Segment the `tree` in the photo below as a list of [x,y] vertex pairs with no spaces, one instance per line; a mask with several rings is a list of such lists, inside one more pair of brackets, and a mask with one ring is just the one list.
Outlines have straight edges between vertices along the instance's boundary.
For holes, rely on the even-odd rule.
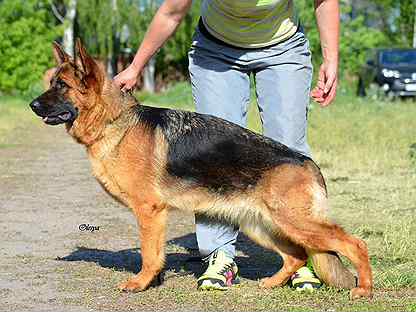
[[[123,23],[122,28],[128,29],[129,36],[126,39],[124,43],[124,48],[130,51],[135,52],[143,38],[157,8],[156,2],[153,0],[145,0],[143,1],[135,1],[124,3],[124,9],[120,11],[120,19]],[[150,59],[148,63],[143,70],[142,74],[143,80],[143,89],[151,93],[155,92],[156,86],[155,80],[157,59],[160,57],[160,53]],[[162,72],[163,68],[158,67],[158,72]]]
[[416,6],[414,6],[413,11],[413,44],[413,48],[416,48]]
[[132,1],[124,0],[83,0],[78,3],[78,35],[81,37],[91,53],[101,60],[106,65],[109,75],[112,76],[117,72],[117,57],[120,52],[120,44],[119,40],[122,27],[120,23],[120,16],[124,11],[129,10]]
[[[73,56],[74,52],[74,44],[75,40],[74,35],[74,28],[77,10],[77,0],[67,0],[66,2],[60,1],[55,2],[50,0],[51,9],[56,18],[64,25],[63,46],[65,50],[69,55]],[[65,11],[65,13],[61,13],[60,11]]]
[[405,46],[409,47],[413,46],[413,40],[414,36],[413,31],[414,31],[415,13],[415,0],[400,0],[399,3],[399,10],[400,14],[398,19],[396,21],[397,28],[401,35],[401,43]]
[[378,29],[384,33],[390,44],[390,46],[403,47],[409,47],[413,46],[414,39],[416,35],[415,19],[416,11],[416,4],[414,0],[402,0],[398,1],[394,0],[385,0],[369,1],[360,1],[361,11],[364,12],[367,19],[367,24]]
[[[366,59],[366,53],[370,50],[381,46],[388,41],[386,35],[378,29],[384,25],[377,25],[372,23],[372,17],[370,13],[374,9],[372,2],[364,1],[354,1],[340,1],[341,11],[341,26],[340,49],[340,75],[355,75]],[[313,3],[306,0],[300,0],[296,2],[300,19],[309,40],[315,68],[318,68],[322,60],[319,33],[315,21]]]
[[9,92],[29,93],[33,87],[39,82],[45,70],[53,65],[51,44],[58,36],[62,34],[62,29],[55,24],[55,19],[51,13],[49,5],[46,1],[32,0],[2,0],[0,7],[0,90],[4,92]]
[[[123,22],[121,26],[123,28],[128,29],[129,36],[125,39],[124,47],[131,51],[136,51],[146,32],[147,28],[151,21],[157,9],[157,4],[155,0],[145,0],[143,1],[124,1],[124,5],[119,4],[121,8],[119,18]],[[142,74],[143,80],[143,89],[151,93],[155,92],[156,86],[155,78],[156,72],[156,61],[158,55],[151,58],[143,70]]]

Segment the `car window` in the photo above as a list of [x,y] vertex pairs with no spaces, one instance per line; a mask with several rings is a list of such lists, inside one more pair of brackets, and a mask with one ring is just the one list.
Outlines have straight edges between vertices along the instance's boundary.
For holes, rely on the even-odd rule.
[[388,51],[382,52],[381,59],[381,63],[385,65],[391,65],[408,64],[412,64],[416,65],[416,50],[406,50],[404,51]]

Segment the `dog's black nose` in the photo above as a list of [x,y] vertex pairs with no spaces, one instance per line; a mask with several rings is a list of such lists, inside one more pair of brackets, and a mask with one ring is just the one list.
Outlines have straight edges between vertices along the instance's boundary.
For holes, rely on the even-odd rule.
[[34,110],[39,109],[41,105],[39,101],[35,100],[30,103],[30,107]]

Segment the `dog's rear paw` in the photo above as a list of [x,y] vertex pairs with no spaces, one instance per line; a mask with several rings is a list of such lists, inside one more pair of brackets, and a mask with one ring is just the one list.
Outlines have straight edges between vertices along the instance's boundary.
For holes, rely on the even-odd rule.
[[276,287],[281,287],[282,285],[282,283],[274,278],[272,277],[268,277],[270,278],[265,278],[261,279],[259,283],[259,287],[268,289]]
[[142,291],[146,289],[148,287],[149,283],[145,283],[141,278],[136,277],[129,279],[129,280],[118,285],[118,289],[122,291],[126,291],[135,292]]
[[352,289],[350,294],[350,298],[353,300],[361,298],[370,298],[372,297],[372,293],[371,289],[366,288],[362,288],[358,287]]

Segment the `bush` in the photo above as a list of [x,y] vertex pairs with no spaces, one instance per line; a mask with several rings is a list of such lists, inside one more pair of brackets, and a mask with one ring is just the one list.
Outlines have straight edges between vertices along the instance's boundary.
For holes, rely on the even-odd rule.
[[60,28],[55,25],[53,16],[50,15],[48,5],[46,1],[27,0],[2,0],[0,7],[0,91],[8,93],[14,92],[27,94],[40,80],[45,70],[52,66],[52,55],[51,42],[61,33]]
[[[158,77],[163,80],[171,80],[175,81],[179,78],[188,77],[188,52],[191,45],[193,35],[200,16],[200,5],[198,1],[194,1],[191,9],[182,22],[174,34],[156,55],[156,72]],[[128,25],[131,32],[128,45],[133,51],[137,50],[156,11],[156,6],[150,6],[143,10],[140,10],[134,7],[126,12],[122,18]]]
[[[381,46],[388,41],[385,35],[376,28],[368,27],[364,16],[365,12],[356,15],[354,19],[351,18],[351,5],[341,1],[341,14],[342,18],[341,23],[340,50],[340,62],[339,67],[341,76],[356,75],[361,67],[365,62],[368,51]],[[300,18],[310,43],[315,69],[319,68],[322,61],[320,41],[319,34],[314,13],[313,3],[306,0],[300,0],[296,2]]]

